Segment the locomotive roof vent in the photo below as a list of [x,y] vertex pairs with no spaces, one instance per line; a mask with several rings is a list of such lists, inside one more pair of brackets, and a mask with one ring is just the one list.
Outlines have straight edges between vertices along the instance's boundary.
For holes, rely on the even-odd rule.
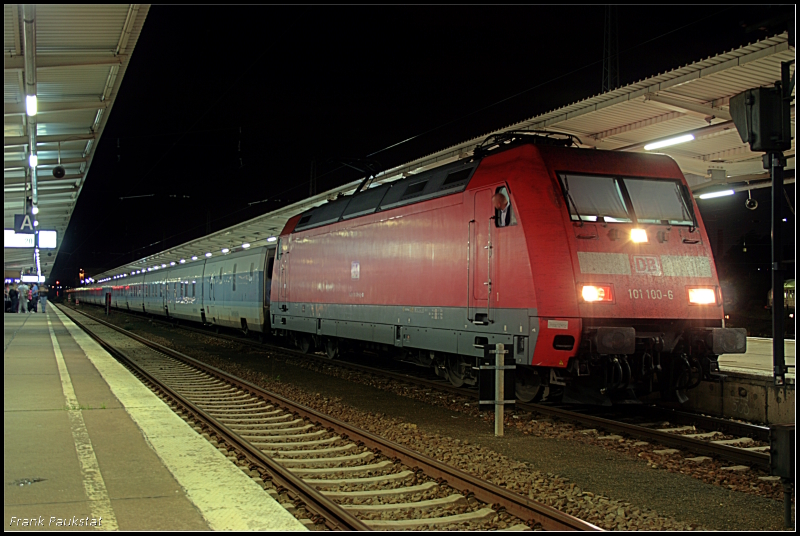
[[492,151],[500,151],[512,148],[524,144],[531,144],[567,147],[573,146],[578,147],[581,142],[580,139],[573,135],[565,133],[542,130],[530,130],[528,131],[507,131],[502,133],[490,135],[475,149],[473,154],[477,157],[483,157]]

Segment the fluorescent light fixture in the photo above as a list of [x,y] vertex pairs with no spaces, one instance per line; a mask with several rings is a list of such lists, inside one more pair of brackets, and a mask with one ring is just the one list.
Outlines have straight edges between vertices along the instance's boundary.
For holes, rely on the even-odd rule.
[[228,248],[224,248],[220,251],[224,254],[229,253],[230,250]]
[[635,243],[644,243],[648,242],[648,238],[645,229],[635,229],[635,228],[631,230],[631,240]]
[[[241,247],[244,249],[246,249],[250,247],[250,244],[248,243],[243,243]],[[785,219],[784,220],[785,222]]]
[[274,236],[270,236],[272,237],[267,238],[267,242],[274,242],[278,239]]
[[212,253],[210,252],[208,252],[204,255],[207,257],[212,257]]
[[699,198],[702,199],[709,199],[719,197],[732,195],[735,193],[734,190],[724,190],[722,191],[712,192],[700,195]]
[[39,209],[38,206],[33,205],[31,211],[33,215],[37,215],[39,213]]
[[179,263],[180,262],[182,264],[186,262],[185,259],[180,259]]
[[37,95],[26,95],[26,112],[28,116],[35,116],[37,113]]
[[30,154],[29,159],[29,164],[31,168],[36,168],[38,164],[38,156],[35,154]]
[[193,256],[192,255],[191,260],[197,260],[198,257],[197,256]]
[[644,146],[644,150],[648,151],[661,148],[678,144],[683,143],[694,140],[694,136],[691,134],[684,135],[657,142],[652,143]]

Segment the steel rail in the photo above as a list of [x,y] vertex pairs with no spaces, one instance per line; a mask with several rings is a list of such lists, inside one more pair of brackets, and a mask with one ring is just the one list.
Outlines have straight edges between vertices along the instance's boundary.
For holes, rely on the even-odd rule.
[[[673,434],[566,409],[543,404],[516,402],[516,408],[575,422],[652,441],[657,441],[666,446],[685,449],[696,454],[718,456],[733,462],[750,465],[769,471],[771,455]],[[457,387],[441,382],[340,360],[332,360],[282,347],[218,333],[213,333],[197,328],[180,325],[184,329],[264,349],[274,349],[289,355],[317,361],[321,363],[335,363],[341,367],[420,385],[457,395],[478,399],[478,393],[473,390]],[[689,422],[690,418],[702,427],[717,430],[724,428],[725,420],[716,418],[682,412],[672,413],[683,422]],[[764,427],[739,423],[732,423],[731,428],[737,430],[735,433],[745,436],[754,436],[762,440],[765,433]],[[157,318],[155,321],[170,325],[174,324]],[[666,411],[661,408],[656,408],[660,411]],[[729,429],[724,431],[731,433]]]
[[251,383],[175,350],[168,348],[123,329],[103,320],[90,316],[92,320],[127,336],[155,350],[191,365],[209,374],[227,382],[249,393],[281,406],[288,410],[348,439],[359,441],[369,448],[439,480],[453,488],[488,504],[494,504],[505,509],[509,513],[525,521],[539,522],[545,530],[603,530],[599,527],[536,501],[505,489],[414,451],[397,443],[380,437],[261,388]]
[[[62,310],[67,316],[110,354],[130,368],[139,376],[177,403],[182,408],[195,415],[198,420],[217,434],[243,453],[250,465],[263,467],[272,477],[275,483],[292,491],[303,501],[309,510],[324,519],[327,526],[331,529],[368,531],[372,529],[317,490],[303,481],[224,425],[181,395],[159,380],[100,337],[72,315]],[[105,326],[111,328],[153,349],[173,357],[174,351],[162,347],[158,348],[152,343],[99,319],[88,315],[83,315]]]

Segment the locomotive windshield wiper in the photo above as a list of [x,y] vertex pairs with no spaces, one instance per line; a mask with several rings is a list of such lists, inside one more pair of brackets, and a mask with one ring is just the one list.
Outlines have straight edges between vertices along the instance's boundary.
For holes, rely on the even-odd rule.
[[572,204],[579,221],[579,226],[582,227],[583,225],[583,221],[576,204],[569,191],[568,179],[566,175],[564,175],[564,192],[567,198]]
[[681,199],[685,208],[692,219],[693,226],[691,227],[696,228],[697,226],[697,221],[692,200],[691,195],[689,188],[682,184],[680,186],[681,195]]

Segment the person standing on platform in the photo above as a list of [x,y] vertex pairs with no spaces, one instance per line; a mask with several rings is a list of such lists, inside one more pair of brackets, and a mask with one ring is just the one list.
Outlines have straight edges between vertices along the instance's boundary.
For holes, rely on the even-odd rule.
[[18,285],[17,289],[19,293],[19,313],[23,313],[27,312],[28,293],[30,289],[27,284],[23,282]]
[[17,312],[17,308],[19,304],[19,293],[16,287],[16,284],[11,284],[9,291],[9,296],[11,303],[10,308],[10,312],[15,313]]
[[9,291],[10,293],[10,285],[5,283],[4,288],[4,312],[9,312],[10,306],[11,305],[10,300]]
[[31,301],[28,308],[34,312],[38,312],[39,286],[33,282],[31,290]]
[[46,311],[46,307],[48,295],[49,288],[44,284],[42,284],[39,289],[39,302],[41,306],[42,311],[40,312],[45,313]]

